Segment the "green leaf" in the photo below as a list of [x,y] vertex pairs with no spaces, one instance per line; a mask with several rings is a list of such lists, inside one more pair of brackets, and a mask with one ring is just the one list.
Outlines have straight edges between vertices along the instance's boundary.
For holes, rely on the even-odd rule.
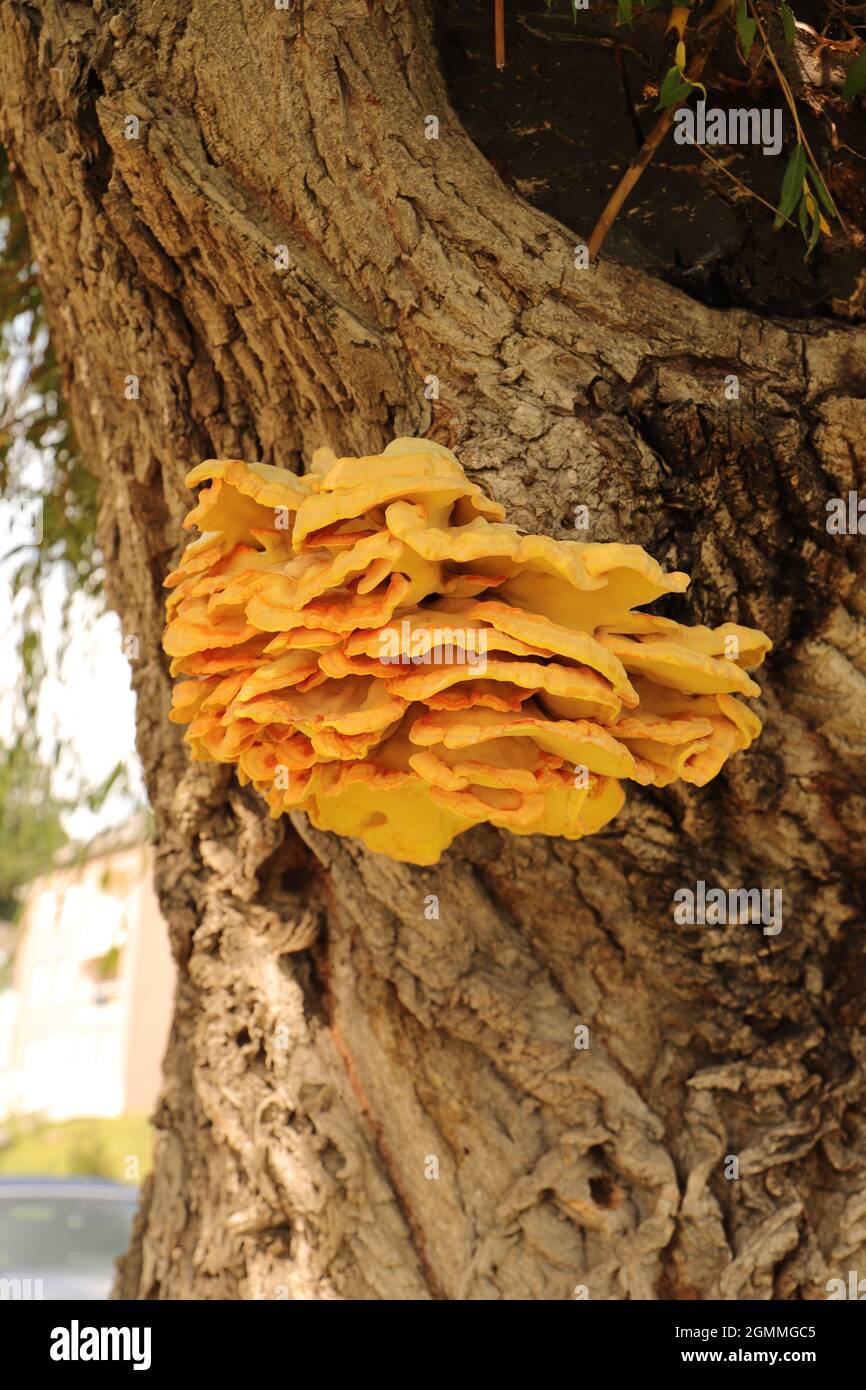
[[790,43],[794,41],[796,32],[795,27],[795,19],[791,10],[784,0],[781,0],[781,8],[784,36],[785,40]]
[[773,226],[776,231],[782,226],[785,219],[789,218],[800,198],[806,167],[806,159],[804,147],[799,142],[790,155],[783,180],[781,196]]
[[633,0],[617,0],[617,11],[616,24],[621,25],[626,24],[630,25],[633,17]]
[[853,99],[866,85],[866,46],[861,51],[848,72],[841,93],[842,99],[848,101]]
[[682,72],[677,66],[673,66],[667,73],[663,81],[655,111],[664,110],[676,104],[691,92],[693,86],[684,76]]
[[656,8],[660,2],[660,0],[640,0],[642,11],[649,12]]
[[809,236],[809,217],[805,197],[800,200],[798,212],[799,225],[805,243],[808,248]]
[[807,245],[806,256],[808,258],[818,244],[821,230],[820,225],[820,213],[817,204],[814,204],[811,215],[812,219],[812,224],[811,231]]
[[821,175],[812,166],[808,166],[807,175],[813,186],[820,202],[830,216],[837,217],[838,213]]
[[746,0],[740,0],[737,13],[736,25],[738,34],[745,58],[748,59],[749,54],[754,38],[757,27],[756,21],[747,16]]

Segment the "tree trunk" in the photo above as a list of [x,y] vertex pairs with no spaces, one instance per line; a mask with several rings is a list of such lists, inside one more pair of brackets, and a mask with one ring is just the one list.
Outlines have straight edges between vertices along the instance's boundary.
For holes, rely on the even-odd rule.
[[[604,259],[588,271],[575,267],[576,234],[521,200],[471,143],[451,110],[422,0],[298,0],[288,11],[251,0],[138,0],[114,15],[104,1],[8,0],[0,15],[1,119],[83,450],[103,481],[100,532],[110,600],[137,638],[138,747],[157,824],[157,884],[180,974],[157,1127],[156,1162],[117,1288],[123,1298],[497,1299],[824,1298],[827,1280],[866,1266],[863,794],[863,539],[827,535],[825,502],[864,486],[864,329],[823,320],[787,322],[709,309],[659,280]],[[572,539],[575,506],[589,506],[592,540],[630,540],[694,580],[673,616],[763,627],[777,646],[762,674],[764,736],[705,789],[630,790],[625,810],[599,835],[576,844],[479,828],[459,838],[434,869],[402,866],[295,818],[274,822],[224,766],[189,763],[169,709],[161,581],[181,552],[186,470],[204,457],[256,458],[297,470],[318,444],[360,455],[413,432],[440,439],[521,527]],[[784,928],[679,926],[672,893],[697,882],[784,890]],[[439,921],[424,918],[428,894],[439,895]],[[439,400],[424,397],[428,375],[439,378]],[[589,1048],[575,1048],[578,1024],[589,1026]]]

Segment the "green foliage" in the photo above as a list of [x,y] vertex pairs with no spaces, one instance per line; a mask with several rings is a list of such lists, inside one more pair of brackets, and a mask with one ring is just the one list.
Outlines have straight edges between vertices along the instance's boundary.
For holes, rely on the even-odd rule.
[[831,216],[838,216],[836,208],[827,190],[820,172],[811,166],[807,166],[807,175],[817,194],[819,201]]
[[48,773],[39,763],[25,741],[19,739],[9,747],[0,749],[0,819],[3,823],[0,838],[0,920],[16,920],[21,904],[17,891],[39,874],[51,867],[55,853],[66,840],[60,818],[63,807],[51,795],[48,784]]
[[[763,67],[781,87],[794,124],[797,142],[789,156],[773,228],[799,223],[809,257],[823,235],[832,233],[828,219],[841,219],[804,134],[791,88],[778,61],[774,43],[793,44],[797,36],[795,15],[787,0],[731,0],[669,0],[670,18],[666,31],[673,31],[674,60],[661,81],[655,112],[670,110],[688,100],[697,89],[706,98],[706,88],[687,72],[687,41],[694,41],[697,50],[711,46],[718,30],[725,25],[733,25],[742,61],[754,78]],[[828,20],[854,39],[861,30],[866,36],[866,5],[858,5],[849,12],[834,0],[827,7]],[[658,7],[662,0],[610,0],[616,26],[629,25]],[[866,88],[866,46],[854,60],[841,91],[842,98],[848,102]],[[577,17],[576,0],[570,0],[573,17]],[[757,196],[742,183],[742,191]],[[756,39],[760,40],[759,50],[754,48]]]
[[[4,153],[0,149],[0,391],[0,494],[7,499],[38,494],[43,498],[43,540],[39,546],[28,547],[16,554],[13,593],[24,597],[21,656],[25,680],[23,692],[30,708],[44,670],[38,636],[41,614],[41,598],[50,575],[60,569],[66,582],[67,603],[62,617],[68,622],[68,600],[75,591],[96,594],[101,590],[102,572],[95,537],[97,483],[84,466],[61,390],[61,373],[51,342],[26,227]],[[39,478],[31,476],[38,460]]]
[[748,16],[747,11],[746,0],[739,0],[736,19],[737,34],[742,48],[744,60],[748,60],[752,45],[757,29],[757,22]]
[[866,47],[864,47],[855,60],[846,77],[841,93],[843,100],[850,101],[866,87]]
[[105,954],[97,958],[94,965],[94,970],[96,977],[99,981],[108,981],[117,979],[120,965],[120,947],[112,946]]
[[5,1124],[0,1135],[0,1174],[22,1174],[99,1176],[128,1183],[128,1158],[138,1158],[142,1180],[152,1167],[153,1131],[145,1117],[123,1116],[114,1119],[88,1118],[52,1123],[23,1119]]
[[798,143],[789,157],[782,183],[781,197],[774,222],[774,228],[778,229],[794,210],[800,198],[806,171],[806,155],[802,144]]
[[4,561],[4,574],[10,577],[18,641],[17,657],[19,673],[11,735],[0,747],[0,918],[15,916],[18,906],[17,890],[49,865],[65,837],[59,820],[63,810],[84,804],[96,810],[112,787],[123,781],[124,771],[118,766],[98,788],[78,774],[78,784],[63,802],[50,792],[51,771],[65,757],[68,786],[74,785],[75,757],[68,747],[41,748],[35,732],[39,692],[46,668],[43,640],[46,594],[62,595],[60,634],[63,651],[70,641],[70,604],[77,593],[98,597],[102,587],[101,562],[95,539],[98,484],[84,466],[61,390],[61,372],[52,345],[27,230],[4,152],[0,150],[0,485],[0,495],[9,500],[35,496],[42,498],[42,542],[19,549]]
[[693,91],[693,84],[686,79],[681,69],[675,65],[669,69],[662,83],[659,95],[659,100],[655,109],[659,111],[678,104]]
[[[60,633],[70,638],[70,602],[76,591],[97,596],[101,588],[100,559],[96,547],[96,481],[83,464],[61,388],[60,371],[50,337],[28,234],[4,152],[0,150],[0,361],[0,495],[8,499],[37,495],[43,500],[41,545],[24,546],[7,559],[18,620],[18,661],[21,672],[13,741],[26,745],[22,759],[7,750],[10,770],[21,770],[37,761],[32,731],[44,669],[42,637],[44,601],[50,578],[60,572],[64,597]],[[8,819],[0,798],[0,819]],[[57,762],[58,748],[54,750],[49,762]]]

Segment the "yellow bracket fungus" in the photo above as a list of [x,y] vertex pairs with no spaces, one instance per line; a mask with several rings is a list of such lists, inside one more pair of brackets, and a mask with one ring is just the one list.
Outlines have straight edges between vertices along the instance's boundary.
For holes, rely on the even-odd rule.
[[206,484],[184,525],[201,531],[170,576],[164,644],[176,682],[171,719],[184,724],[192,758],[231,762],[266,800],[273,814],[302,809],[318,828],[360,838],[373,850],[406,862],[432,865],[456,835],[483,821],[513,832],[578,838],[601,829],[622,808],[625,780],[662,787],[678,779],[702,786],[761,732],[758,718],[737,698],[760,693],[748,672],[761,663],[771,644],[763,633],[730,623],[711,630],[634,610],[667,593],[683,593],[689,577],[662,569],[639,545],[581,543],[520,534],[443,446],[421,439],[399,439],[375,457],[339,459],[320,449],[307,476],[236,460],[205,461],[189,474],[188,485]]

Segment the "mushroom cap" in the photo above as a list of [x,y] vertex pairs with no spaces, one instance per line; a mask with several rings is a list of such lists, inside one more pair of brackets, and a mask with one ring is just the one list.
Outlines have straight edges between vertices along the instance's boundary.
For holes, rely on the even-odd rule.
[[627,671],[646,676],[659,685],[700,693],[739,692],[751,695],[760,695],[760,689],[734,661],[719,660],[692,646],[660,637],[647,640],[637,640],[628,636],[600,635],[600,643],[618,657]]
[[355,520],[396,499],[426,504],[434,511],[443,512],[460,499],[464,499],[481,516],[501,517],[504,513],[500,506],[484,496],[479,486],[471,483],[450,451],[429,441],[400,439],[388,446],[382,455],[337,459],[318,477],[320,493],[306,499],[299,510],[294,535],[298,544],[311,533],[350,519]]
[[764,634],[737,624],[691,627],[636,609],[666,593],[683,593],[688,576],[666,572],[637,545],[586,544],[521,534],[463,470],[452,452],[429,440],[399,439],[378,455],[357,459],[317,450],[311,472],[300,478],[270,465],[210,459],[191,471],[187,482],[203,488],[184,525],[202,529],[167,580],[165,648],[175,682],[170,720],[184,725],[191,757],[236,764],[238,779],[261,795],[273,815],[302,810],[318,828],[360,838],[369,849],[412,864],[433,864],[456,836],[484,821],[509,832],[578,838],[601,830],[623,806],[625,781],[662,786],[679,779],[700,787],[759,734],[761,724],[739,697],[759,693],[747,671],[759,666],[771,644]]
[[441,745],[447,749],[477,748],[491,740],[501,741],[507,739],[530,740],[536,747],[571,767],[582,766],[595,773],[622,778],[632,777],[634,770],[634,759],[626,746],[618,741],[611,730],[591,720],[572,721],[548,719],[540,708],[530,701],[517,712],[499,712],[483,709],[474,710],[471,714],[444,711],[424,715],[414,723],[410,735],[412,742],[426,748]]

